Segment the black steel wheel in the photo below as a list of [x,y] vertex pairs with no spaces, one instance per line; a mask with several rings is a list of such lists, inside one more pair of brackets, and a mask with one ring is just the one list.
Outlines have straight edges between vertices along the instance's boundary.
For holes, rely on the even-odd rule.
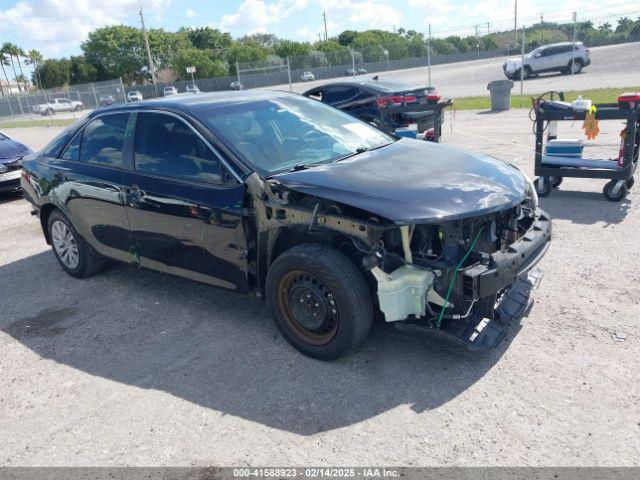
[[370,331],[373,317],[373,306],[369,289],[364,277],[352,261],[341,252],[329,246],[318,244],[302,244],[283,253],[275,260],[269,269],[266,282],[266,299],[277,326],[284,338],[302,353],[318,359],[327,360],[338,358],[362,343]]
[[618,202],[625,198],[628,192],[627,186],[625,182],[618,183],[622,181],[612,180],[607,183],[603,189],[603,193],[606,199],[612,202]]
[[551,192],[553,187],[551,181],[549,177],[543,177],[543,181],[540,183],[540,178],[534,179],[534,183],[537,193],[539,197],[544,197],[548,196]]

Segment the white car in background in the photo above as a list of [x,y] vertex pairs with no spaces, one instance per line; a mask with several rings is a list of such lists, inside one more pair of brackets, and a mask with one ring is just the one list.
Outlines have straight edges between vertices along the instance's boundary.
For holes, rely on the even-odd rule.
[[48,103],[34,105],[32,108],[33,112],[44,116],[49,115],[53,115],[54,113],[61,112],[79,111],[84,108],[84,104],[80,101],[72,101],[66,98],[56,98],[48,101]]
[[200,91],[199,87],[195,84],[188,83],[186,87],[186,92],[195,94],[200,93]]
[[178,93],[178,91],[176,87],[174,86],[165,86],[163,91],[163,95],[166,97],[167,96],[177,95]]
[[143,99],[141,92],[137,91],[130,91],[128,92],[127,93],[127,101],[129,102],[133,102],[142,101]]
[[566,74],[572,73],[576,74],[580,73],[583,67],[590,65],[589,51],[582,42],[564,42],[555,44],[547,45],[535,49],[524,57],[524,68],[522,65],[522,57],[516,57],[509,59],[503,64],[503,70],[507,78],[512,79],[520,79],[521,72],[524,72],[524,79],[540,73],[556,71]]
[[305,71],[301,76],[301,80],[304,82],[310,81],[314,81],[315,79],[315,77],[313,73],[309,71]]

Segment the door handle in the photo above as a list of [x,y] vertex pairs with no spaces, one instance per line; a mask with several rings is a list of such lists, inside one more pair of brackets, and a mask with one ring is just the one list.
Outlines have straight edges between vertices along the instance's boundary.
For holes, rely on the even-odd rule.
[[138,205],[144,196],[144,192],[136,185],[131,185],[133,186],[128,187],[126,193],[127,203],[132,206]]

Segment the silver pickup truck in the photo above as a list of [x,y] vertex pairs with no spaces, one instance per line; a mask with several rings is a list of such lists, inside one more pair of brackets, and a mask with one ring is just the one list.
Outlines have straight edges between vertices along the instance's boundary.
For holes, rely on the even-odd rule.
[[84,108],[84,104],[80,101],[74,101],[64,98],[56,98],[48,101],[48,103],[34,105],[32,108],[35,113],[40,114],[44,116],[53,114],[58,112],[75,111],[79,111]]

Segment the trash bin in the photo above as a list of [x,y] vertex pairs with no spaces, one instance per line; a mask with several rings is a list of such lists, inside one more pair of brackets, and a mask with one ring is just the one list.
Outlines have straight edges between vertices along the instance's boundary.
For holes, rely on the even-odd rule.
[[497,80],[489,82],[486,88],[490,91],[491,103],[491,111],[501,111],[510,109],[510,92],[514,85],[514,82],[510,80]]

